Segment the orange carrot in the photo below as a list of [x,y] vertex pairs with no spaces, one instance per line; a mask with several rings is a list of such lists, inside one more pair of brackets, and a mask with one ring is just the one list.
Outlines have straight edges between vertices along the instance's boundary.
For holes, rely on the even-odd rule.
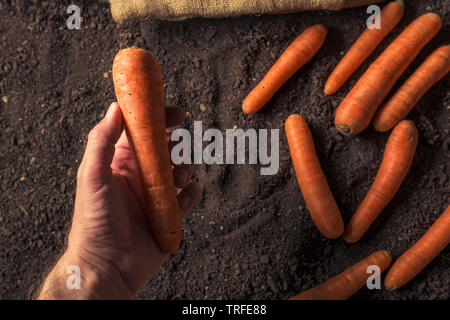
[[176,253],[181,240],[181,217],[171,167],[171,162],[166,137],[164,94],[163,84],[159,65],[155,57],[148,51],[137,48],[129,48],[118,51],[113,63],[113,77],[116,96],[123,115],[128,138],[134,149],[141,176],[142,187],[144,192],[147,209],[147,216],[152,234],[161,251],[165,253]]
[[261,81],[248,95],[245,99],[242,105],[243,111],[247,114],[251,114],[260,110],[272,97],[287,80],[316,54],[324,42],[328,30],[322,25],[315,25],[308,28],[291,43]]
[[439,16],[433,13],[427,13],[416,19],[401,33],[367,70],[337,108],[335,118],[335,126],[342,133],[346,135],[354,135],[364,130],[369,124],[375,112],[403,72],[414,59],[420,51],[434,36],[440,29],[442,24]]
[[362,237],[377,217],[394,196],[410,168],[418,141],[418,135],[417,130],[412,122],[407,120],[403,120],[393,130],[387,142],[382,162],[372,186],[346,227],[344,234],[344,241],[351,243],[355,243]]
[[290,299],[291,300],[344,300],[348,298],[359,290],[366,284],[367,280],[370,275],[367,271],[368,267],[372,265],[377,265],[382,273],[390,264],[392,259],[388,251],[381,250],[376,252],[332,278],[318,286],[310,289]]
[[425,93],[432,86],[450,71],[450,45],[446,45],[435,50],[398,90],[376,113],[373,120],[373,126],[376,131],[383,132],[390,130],[394,126],[408,114],[414,106]]
[[305,119],[301,115],[293,114],[287,119],[285,125],[285,130],[296,175],[302,194],[312,218],[315,224],[319,230],[325,237],[333,239],[341,236],[344,230],[344,226],[340,211],[330,190],[325,176],[321,168],[319,160],[317,156],[312,136]]
[[413,246],[397,259],[387,274],[385,281],[385,287],[389,290],[393,290],[402,286],[412,279],[434,259],[450,242],[450,207],[449,205],[442,215],[434,223],[430,228]]
[[337,92],[340,88],[366,59],[386,36],[395,27],[402,17],[404,12],[404,5],[403,0],[399,0],[388,3],[383,9],[380,14],[380,29],[366,29],[345,55],[331,74],[326,82],[324,90],[325,94],[331,95]]

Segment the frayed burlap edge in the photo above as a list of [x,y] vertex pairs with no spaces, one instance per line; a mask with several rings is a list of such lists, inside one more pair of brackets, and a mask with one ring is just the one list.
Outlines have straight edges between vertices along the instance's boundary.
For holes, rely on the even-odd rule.
[[380,2],[383,0],[109,0],[111,7],[112,16],[115,21],[121,23],[128,20],[133,20],[150,19],[154,18],[164,20],[180,20],[197,17],[206,17],[211,18],[228,17],[252,14],[270,14],[294,12],[308,10],[339,10],[343,8],[361,6]]

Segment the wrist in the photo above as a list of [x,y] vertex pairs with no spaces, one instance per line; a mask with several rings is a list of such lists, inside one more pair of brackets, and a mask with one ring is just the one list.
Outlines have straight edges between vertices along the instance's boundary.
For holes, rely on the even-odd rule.
[[134,295],[125,283],[122,278],[119,271],[111,264],[97,257],[92,257],[91,255],[67,249],[50,273],[43,285],[40,293],[37,299],[132,299]]

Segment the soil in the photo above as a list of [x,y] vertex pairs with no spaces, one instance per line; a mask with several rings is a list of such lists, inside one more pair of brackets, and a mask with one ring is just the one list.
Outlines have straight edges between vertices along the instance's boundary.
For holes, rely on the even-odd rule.
[[[25,299],[31,296],[64,248],[72,214],[77,170],[89,131],[104,115],[106,108],[115,99],[111,76],[112,59],[119,48],[133,45],[151,50],[161,63],[167,103],[183,106],[189,114],[184,126],[192,131],[194,120],[202,120],[204,128],[280,129],[280,172],[272,176],[260,176],[260,165],[197,165],[195,178],[203,187],[204,200],[185,220],[182,248],[138,294],[138,299],[285,299],[322,282],[379,249],[387,249],[396,258],[414,243],[437,218],[448,204],[450,167],[449,162],[449,75],[434,85],[408,116],[418,127],[420,138],[412,168],[396,196],[358,244],[350,245],[341,240],[328,240],[320,236],[309,215],[295,178],[283,130],[283,122],[291,113],[302,113],[310,124],[321,163],[345,220],[348,221],[374,180],[388,134],[376,133],[370,128],[354,138],[343,137],[333,127],[334,109],[368,66],[410,21],[426,12],[433,11],[443,18],[443,28],[418,56],[401,78],[400,83],[438,46],[449,43],[449,4],[445,1],[407,1],[406,13],[400,23],[338,94],[328,97],[323,94],[324,81],[343,54],[364,29],[367,16],[365,8],[280,15],[250,16],[214,20],[198,19],[176,22],[154,21],[134,22],[118,25],[111,18],[108,4],[83,0],[72,1],[0,0],[0,183],[0,299]],[[264,109],[256,115],[248,116],[241,112],[241,102],[289,43],[305,28],[319,22],[330,28],[326,43],[316,56],[287,82]],[[353,299],[449,299],[450,248],[447,248],[412,281],[396,292],[363,289],[354,295]],[[72,3],[80,5],[83,19],[81,31],[66,29],[67,6]]]

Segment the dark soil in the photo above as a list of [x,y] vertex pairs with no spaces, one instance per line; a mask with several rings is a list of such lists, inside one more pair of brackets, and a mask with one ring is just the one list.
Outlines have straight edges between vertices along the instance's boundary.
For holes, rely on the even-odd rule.
[[[349,245],[340,239],[332,241],[322,238],[313,224],[301,195],[292,167],[282,124],[290,113],[300,113],[305,116],[312,130],[320,159],[345,220],[349,219],[368,190],[376,174],[388,134],[379,134],[370,129],[354,138],[343,137],[333,127],[334,109],[366,68],[410,21],[426,12],[433,11],[442,17],[444,26],[408,69],[399,84],[438,46],[449,43],[449,4],[446,0],[428,1],[408,1],[405,15],[401,22],[338,95],[326,97],[322,90],[325,80],[342,55],[365,28],[365,7],[337,12],[311,12],[272,16],[251,16],[216,20],[200,19],[178,22],[150,21],[117,25],[111,18],[108,5],[85,0],[70,1],[0,0],[0,146],[0,299],[29,298],[63,249],[72,214],[77,170],[89,130],[102,118],[108,105],[115,99],[111,79],[112,59],[119,48],[134,45],[151,50],[161,62],[168,103],[181,105],[190,113],[184,126],[192,131],[193,120],[203,120],[203,128],[280,128],[280,172],[273,176],[260,176],[258,165],[198,165],[194,177],[204,186],[204,200],[184,222],[184,239],[179,254],[171,258],[139,294],[139,299],[284,299],[322,282],[379,249],[387,249],[396,258],[416,241],[448,205],[450,167],[448,150],[450,97],[448,76],[432,87],[408,117],[418,126],[420,139],[412,168],[396,196],[363,239],[357,245]],[[242,100],[289,43],[306,27],[321,22],[330,29],[326,43],[313,60],[287,82],[266,107],[258,115],[246,116],[241,111]],[[411,282],[395,292],[360,290],[354,299],[449,299],[450,249],[447,248]],[[65,9],[72,2],[82,7],[82,30],[67,30]]]

